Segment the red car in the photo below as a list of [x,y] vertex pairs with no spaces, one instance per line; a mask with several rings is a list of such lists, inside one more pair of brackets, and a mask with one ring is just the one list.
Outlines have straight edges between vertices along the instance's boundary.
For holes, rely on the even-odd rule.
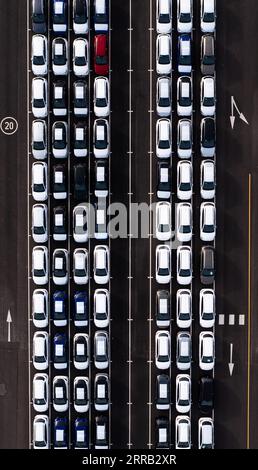
[[105,34],[100,34],[95,36],[94,41],[94,69],[96,74],[101,75],[108,75],[109,71],[109,66],[108,45],[108,36]]

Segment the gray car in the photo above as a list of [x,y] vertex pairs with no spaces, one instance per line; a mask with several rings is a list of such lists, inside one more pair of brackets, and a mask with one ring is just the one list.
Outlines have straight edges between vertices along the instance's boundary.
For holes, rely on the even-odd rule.
[[214,38],[212,35],[206,34],[208,35],[203,35],[201,41],[201,71],[203,75],[213,75],[215,71],[215,45]]
[[215,276],[215,257],[214,248],[211,246],[203,246],[201,252],[201,262],[200,273],[201,283],[205,285],[211,284],[214,282]]

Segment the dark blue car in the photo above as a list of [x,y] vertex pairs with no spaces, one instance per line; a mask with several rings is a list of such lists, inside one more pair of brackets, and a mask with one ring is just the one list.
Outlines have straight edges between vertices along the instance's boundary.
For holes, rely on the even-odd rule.
[[66,334],[62,333],[54,335],[53,346],[53,360],[54,368],[59,370],[66,369],[68,365],[68,359],[67,342],[67,338]]
[[46,9],[45,0],[32,0],[32,28],[33,32],[38,34],[42,34],[46,33]]
[[75,326],[79,327],[83,327],[88,325],[88,297],[86,292],[79,292],[79,291],[74,294],[74,313],[73,311],[74,322]]
[[67,5],[67,0],[52,0],[52,19],[53,29],[54,33],[60,34],[66,33],[68,28],[68,24]]
[[66,326],[67,324],[67,295],[65,291],[57,291],[53,293],[52,302],[52,316],[54,323],[55,326]]
[[53,429],[54,437],[53,435],[54,447],[56,449],[66,449],[68,448],[67,435],[67,419],[65,418],[61,418],[57,417],[54,422],[54,431]]
[[85,418],[77,418],[74,423],[74,449],[88,449],[89,442],[88,437],[88,420]]

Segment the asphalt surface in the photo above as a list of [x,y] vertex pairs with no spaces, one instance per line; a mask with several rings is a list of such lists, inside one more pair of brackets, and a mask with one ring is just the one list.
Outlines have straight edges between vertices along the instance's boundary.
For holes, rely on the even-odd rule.
[[[215,385],[215,444],[218,449],[258,448],[257,423],[258,416],[257,391],[257,286],[257,225],[258,177],[257,154],[258,64],[252,51],[257,41],[257,26],[258,8],[256,0],[217,0],[217,36],[216,40],[217,64],[217,230],[216,246],[217,266],[216,288],[217,302]],[[17,133],[12,136],[0,135],[2,169],[0,177],[0,210],[2,221],[0,228],[0,255],[1,259],[0,286],[1,310],[0,327],[0,448],[27,448],[29,444],[27,281],[27,172],[26,79],[27,61],[26,38],[26,1],[0,0],[0,49],[2,61],[0,72],[1,119],[6,116],[14,116],[20,124]],[[112,283],[112,334],[111,351],[112,363],[111,386],[112,390],[111,427],[113,448],[145,449],[154,446],[154,422],[157,415],[154,405],[156,366],[148,360],[154,360],[155,308],[156,282],[148,277],[154,274],[154,255],[156,241],[125,238],[111,241]],[[132,29],[130,33],[130,1],[122,2],[112,0],[112,127],[111,202],[118,202],[150,202],[156,183],[156,156],[148,153],[155,148],[155,117],[150,117],[149,108],[151,100],[155,110],[155,72],[152,78],[153,92],[150,98],[150,67],[151,59],[155,70],[155,2],[152,1],[152,25],[154,32],[150,31],[150,2],[131,0]],[[194,344],[192,373],[193,383],[193,446],[196,447],[197,404],[198,360],[198,319],[193,325]],[[197,193],[195,199],[194,275],[193,295],[199,290],[199,273],[198,210],[200,201]],[[232,94],[249,123],[249,127],[236,116],[234,131],[230,125],[230,98]],[[198,139],[195,145],[195,192],[198,193],[199,170]],[[6,316],[9,308],[12,316],[11,343],[7,342]],[[230,376],[228,367],[230,344],[233,344],[234,375]],[[198,68],[198,44],[199,32],[195,31],[194,59]],[[175,360],[175,322],[172,321],[172,359]],[[173,404],[169,415],[173,423],[175,416],[175,408]],[[130,61],[130,35],[132,39],[131,50],[132,72],[128,72]],[[195,131],[198,125],[198,101],[196,107]],[[171,379],[175,377],[175,362],[171,368]],[[239,325],[239,315],[244,315],[244,325]],[[198,84],[195,84],[194,96],[197,101]],[[219,324],[219,315],[224,315],[224,324]],[[230,315],[234,315],[234,325],[229,325]],[[172,279],[171,292],[175,294],[175,284]],[[150,40],[153,45],[152,60],[150,56]],[[17,34],[19,38],[19,52],[17,53]],[[172,445],[174,440],[174,428],[172,424]],[[132,81],[132,91],[130,95],[130,73]],[[130,119],[133,133],[130,138]],[[128,154],[131,141],[132,155]],[[172,311],[174,321],[175,307]],[[130,114],[130,96],[132,109]]]
[[[0,316],[0,433],[0,448],[20,448],[27,447],[28,439],[28,412],[27,399],[28,393],[27,318],[27,227],[26,212],[27,190],[26,157],[27,153],[27,134],[25,114],[27,106],[26,97],[26,1],[2,0],[0,4],[0,26],[1,30],[0,51],[2,60],[0,71],[0,97],[1,103],[0,120],[8,116],[14,117],[18,122],[18,131],[10,136],[4,134],[0,131],[1,164],[0,183],[0,211],[1,215],[0,234],[0,256],[1,260],[0,283],[0,297],[1,301]],[[9,308],[12,317],[11,334],[11,342],[7,342],[8,332],[6,320]]]

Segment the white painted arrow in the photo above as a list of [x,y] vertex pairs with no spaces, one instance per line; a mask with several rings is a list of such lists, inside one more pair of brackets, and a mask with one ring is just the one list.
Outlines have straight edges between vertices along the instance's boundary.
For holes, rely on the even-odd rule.
[[234,365],[233,361],[233,345],[234,344],[230,343],[230,359],[228,364],[230,376],[232,376],[235,363]]
[[237,105],[235,100],[233,96],[231,96],[231,110],[230,121],[232,129],[234,129],[235,121],[236,118],[234,114],[234,110],[236,110],[238,114],[240,119],[245,123],[248,125],[249,125],[249,123],[243,113],[242,113]]
[[11,327],[12,319],[10,311],[10,308],[8,311],[6,322],[7,320],[8,328],[8,342],[11,342]]

